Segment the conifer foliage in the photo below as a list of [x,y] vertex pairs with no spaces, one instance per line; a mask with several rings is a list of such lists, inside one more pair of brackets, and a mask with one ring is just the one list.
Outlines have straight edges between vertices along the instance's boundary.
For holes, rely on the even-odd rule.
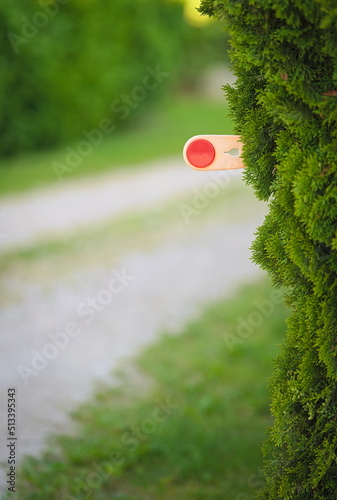
[[245,180],[253,186],[259,199],[269,200],[269,211],[253,245],[254,260],[270,275],[277,286],[285,286],[291,311],[286,338],[280,355],[276,361],[270,386],[274,423],[264,448],[266,485],[259,497],[271,500],[337,500],[337,218],[337,9],[335,0],[203,0],[201,8],[203,13],[222,19],[232,38],[231,56],[238,83],[226,89],[237,132],[244,143]]

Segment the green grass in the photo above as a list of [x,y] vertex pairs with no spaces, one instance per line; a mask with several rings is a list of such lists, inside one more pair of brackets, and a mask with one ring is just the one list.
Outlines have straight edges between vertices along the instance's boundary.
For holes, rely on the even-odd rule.
[[[247,319],[256,308],[254,302],[270,298],[271,290],[269,283],[263,282],[245,287],[229,300],[209,308],[203,316],[185,328],[181,335],[165,335],[154,345],[147,349],[136,361],[137,375],[124,375],[124,380],[118,389],[102,388],[92,400],[77,410],[74,416],[78,429],[76,435],[52,437],[48,450],[41,458],[27,458],[19,472],[18,500],[70,500],[86,498],[93,500],[249,500],[254,498],[254,490],[263,484],[261,473],[261,445],[265,435],[265,429],[271,422],[266,385],[271,372],[271,360],[278,352],[277,344],[282,340],[287,312],[283,306],[275,306],[274,312],[252,331],[250,336],[229,350],[223,336],[229,332],[237,336],[238,317]],[[158,409],[158,400],[168,401],[169,405],[165,412]],[[88,489],[80,495],[79,485]]]
[[[187,98],[180,98],[174,97],[155,112],[149,113],[145,119],[139,121],[127,130],[113,132],[111,136],[107,136],[103,142],[94,148],[91,154],[83,158],[80,164],[70,172],[65,174],[63,182],[69,179],[83,176],[131,165],[137,165],[143,162],[175,154],[180,155],[184,144],[191,136],[203,133],[216,134],[231,133],[232,126],[228,116],[226,102],[221,103],[209,101],[199,97]],[[66,145],[53,151],[28,154],[9,160],[2,160],[0,164],[1,181],[0,186],[0,195],[21,191],[47,184],[59,182],[52,166],[54,161],[65,164],[66,153]],[[78,143],[68,145],[76,150]]]

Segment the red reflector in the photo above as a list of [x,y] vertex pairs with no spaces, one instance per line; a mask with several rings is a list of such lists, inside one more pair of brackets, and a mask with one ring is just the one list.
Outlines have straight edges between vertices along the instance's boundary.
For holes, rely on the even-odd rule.
[[187,149],[186,154],[188,160],[194,167],[203,168],[207,167],[214,161],[215,155],[215,149],[213,145],[208,141],[204,139],[197,139],[188,145]]

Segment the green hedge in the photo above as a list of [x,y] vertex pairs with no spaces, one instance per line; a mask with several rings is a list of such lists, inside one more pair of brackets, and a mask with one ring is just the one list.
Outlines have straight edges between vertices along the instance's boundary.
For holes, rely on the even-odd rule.
[[[265,449],[266,485],[259,497],[271,500],[333,500],[337,498],[337,125],[337,9],[333,0],[203,0],[202,7],[204,12],[222,19],[232,36],[231,56],[238,79],[234,88],[227,88],[232,114],[236,123],[236,133],[241,135],[244,144],[245,180],[254,187],[258,198],[269,201],[269,213],[259,230],[253,248],[255,261],[270,274],[275,284],[288,287],[287,299],[292,311],[281,355],[277,360],[271,384],[272,412],[275,418]],[[270,342],[274,341],[271,331]]]
[[[18,0],[12,2],[6,1],[0,4],[1,49],[0,64],[0,136],[0,155],[12,154],[19,151],[49,146],[78,137],[82,130],[96,128],[103,118],[107,117],[120,126],[126,117],[125,104],[134,115],[163,93],[174,79],[176,70],[181,64],[181,46],[186,37],[186,24],[183,20],[181,5],[165,0],[125,0],[121,1],[105,0]],[[158,64],[162,72],[169,73],[155,91],[147,90],[145,97],[141,90],[134,91],[135,87],[143,86],[149,67],[156,71]],[[145,80],[153,87],[154,78]]]

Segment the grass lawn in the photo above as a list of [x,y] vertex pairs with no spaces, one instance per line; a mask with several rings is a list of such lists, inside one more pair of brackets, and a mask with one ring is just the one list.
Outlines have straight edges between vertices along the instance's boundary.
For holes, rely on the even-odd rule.
[[265,437],[265,429],[271,422],[266,384],[271,372],[271,361],[278,353],[278,346],[284,333],[287,312],[283,306],[276,306],[259,327],[252,328],[250,335],[230,348],[224,339],[229,332],[236,337],[239,318],[248,319],[251,313],[258,310],[256,304],[270,298],[271,290],[269,283],[263,282],[242,288],[235,296],[210,308],[179,335],[164,334],[156,344],[146,349],[135,362],[136,370],[121,374],[121,385],[117,388],[102,388],[92,400],[76,411],[77,434],[53,437],[45,454],[39,458],[27,458],[19,471],[19,485],[16,499],[29,500],[72,500],[84,498],[94,500],[217,500],[253,500],[255,489],[263,485],[261,473],[261,444]]
[[[130,129],[122,131],[117,130],[103,140],[99,145],[95,146],[88,156],[82,157],[82,161],[70,172],[65,174],[64,180],[105,171],[130,165],[137,165],[143,162],[171,155],[181,155],[184,144],[191,136],[204,133],[213,134],[232,133],[232,126],[229,119],[226,102],[212,102],[200,97],[182,98],[174,97],[154,112],[150,113]],[[78,143],[73,143],[48,152],[33,153],[24,155],[8,160],[1,160],[0,165],[1,182],[0,187],[0,195],[21,191],[47,184],[59,182],[52,166],[53,161],[66,165],[67,146],[77,150]],[[78,142],[86,138],[81,136]]]

